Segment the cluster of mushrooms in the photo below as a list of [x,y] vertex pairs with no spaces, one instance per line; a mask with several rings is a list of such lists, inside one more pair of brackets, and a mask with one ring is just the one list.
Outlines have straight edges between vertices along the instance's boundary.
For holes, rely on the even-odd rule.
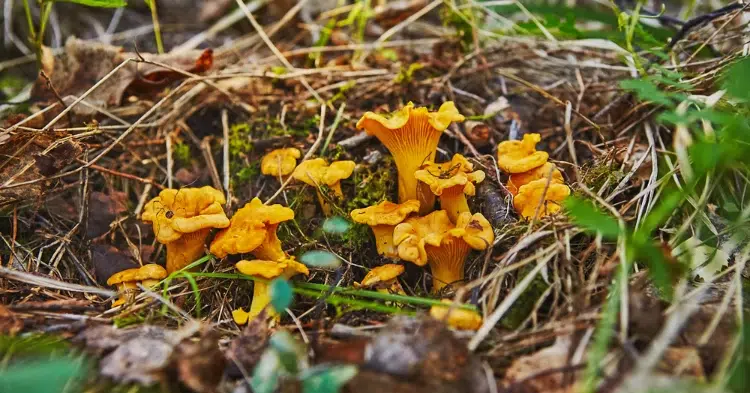
[[[446,102],[435,112],[409,104],[387,117],[367,111],[356,126],[377,137],[392,154],[398,173],[398,202],[387,201],[349,213],[355,222],[368,225],[374,234],[377,252],[387,258],[430,267],[434,294],[448,285],[458,285],[464,278],[464,264],[471,250],[485,250],[493,244],[495,233],[483,214],[471,212],[466,196],[475,195],[476,185],[484,180],[486,174],[458,153],[448,162],[434,162],[440,135],[451,123],[465,120],[452,102]],[[293,210],[277,204],[269,206],[256,197],[229,218],[224,213],[225,197],[220,191],[208,186],[199,188],[166,189],[145,205],[141,220],[151,223],[157,240],[166,246],[166,270],[155,264],[119,272],[108,281],[125,292],[134,290],[137,282],[151,286],[170,273],[181,270],[205,254],[205,242],[214,228],[219,230],[209,246],[210,253],[221,259],[231,254],[252,254],[256,259],[239,261],[235,266],[241,273],[263,279],[255,281],[252,303],[248,312],[240,308],[233,311],[234,320],[240,325],[260,314],[270,303],[269,285],[263,280],[309,273],[308,268],[284,251],[276,232],[280,223],[295,219]],[[539,134],[527,134],[522,141],[505,141],[498,146],[498,167],[510,174],[507,187],[514,196],[514,206],[524,218],[538,217],[560,210],[558,202],[570,193],[559,170],[548,161],[548,153],[536,151],[535,146],[540,139]],[[275,177],[282,183],[292,178],[315,187],[322,212],[328,216],[332,214],[332,200],[343,197],[340,181],[351,176],[355,168],[354,161],[328,162],[322,158],[304,160],[297,166],[301,153],[296,147],[273,150],[262,159],[261,170],[263,174]],[[374,289],[385,292],[403,294],[398,278],[404,271],[404,265],[390,263],[372,269],[357,287]],[[474,312],[452,308],[449,300],[444,306],[433,307],[431,314],[437,317],[447,317],[449,323],[459,328],[476,329],[481,325],[481,317]],[[119,306],[128,300],[125,294],[114,303]],[[273,309],[268,307],[267,314],[279,318]],[[441,209],[434,210],[437,198]]]

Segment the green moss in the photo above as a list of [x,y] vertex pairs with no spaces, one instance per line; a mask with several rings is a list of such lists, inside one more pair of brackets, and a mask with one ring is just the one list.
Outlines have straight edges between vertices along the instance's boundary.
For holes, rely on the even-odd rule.
[[[510,329],[514,329],[518,328],[533,310],[536,303],[549,286],[544,280],[541,275],[538,275],[514,303],[500,322],[503,327]],[[517,277],[517,281],[521,281],[533,268],[531,265],[521,268]]]
[[186,166],[190,165],[191,159],[191,150],[189,145],[184,143],[176,143],[172,148],[173,157],[179,165]]
[[616,167],[614,163],[608,162],[606,163],[594,163],[593,165],[583,168],[582,172],[582,182],[588,186],[592,190],[597,191],[609,181],[609,186],[614,187],[624,176]]
[[391,191],[395,189],[396,183],[393,168],[393,162],[391,157],[384,157],[376,171],[369,167],[364,168],[355,172],[352,180],[355,192],[352,198],[346,201],[345,208],[345,212],[350,212],[355,209],[362,208],[376,204],[384,200],[393,200],[391,197]]
[[234,187],[249,183],[252,179],[260,175],[260,161],[256,161],[248,165],[243,166],[240,170],[233,173],[231,181],[233,187]]
[[252,127],[247,123],[240,123],[232,125],[230,128],[229,143],[229,150],[230,158],[233,159],[243,158],[252,151],[253,148],[251,138]]

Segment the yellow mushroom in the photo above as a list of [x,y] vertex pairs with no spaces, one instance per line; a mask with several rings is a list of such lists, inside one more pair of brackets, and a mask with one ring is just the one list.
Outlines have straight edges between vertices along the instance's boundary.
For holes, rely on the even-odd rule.
[[161,243],[166,245],[167,252],[166,271],[170,273],[181,269],[193,262],[204,254],[204,243],[212,228],[225,228],[230,225],[222,206],[226,203],[223,193],[209,186],[199,188],[166,189],[161,191],[158,197],[154,198],[145,205],[141,219],[151,223],[157,240]]
[[396,225],[404,221],[409,215],[418,211],[420,206],[419,200],[410,200],[400,204],[384,201],[379,204],[365,208],[353,210],[350,214],[352,218],[355,222],[370,226],[374,234],[378,253],[389,258],[398,258],[398,255],[393,245],[393,231]]
[[455,154],[451,161],[443,163],[428,163],[415,173],[416,179],[428,185],[433,194],[440,197],[441,210],[446,210],[451,221],[456,222],[460,214],[464,212],[470,212],[466,195],[474,196],[476,192],[475,184],[482,182],[486,176],[482,170],[473,171],[473,165],[463,155]]
[[[245,260],[239,262],[234,266],[243,274],[268,280],[271,280],[280,276],[288,279],[297,274],[309,275],[309,270],[305,265],[298,262],[292,256],[278,261],[256,260],[249,261]],[[245,312],[242,308],[233,311],[233,318],[237,324],[241,325],[247,323],[248,319],[254,318],[258,315],[267,307],[271,300],[269,283],[258,281],[254,282],[253,298],[249,312]],[[277,319],[279,315],[271,308],[267,311]]]
[[551,177],[551,183],[563,184],[564,180],[561,171],[553,164],[548,162],[540,166],[529,171],[516,174],[511,174],[506,185],[507,188],[510,193],[515,196],[518,192],[518,188],[533,181],[541,179],[547,179]]
[[321,193],[320,186],[326,185],[332,190],[335,197],[340,198],[344,197],[340,185],[340,181],[351,176],[356,164],[352,161],[336,161],[328,165],[324,159],[320,158],[303,161],[294,171],[292,176],[296,179],[314,187],[315,187],[322,210],[327,217],[331,214],[331,207],[323,194]]
[[536,213],[537,207],[539,207],[539,214],[537,218],[556,213],[561,209],[561,203],[566,197],[570,195],[570,188],[566,185],[553,182],[548,182],[547,178],[532,181],[520,187],[517,194],[513,199],[514,206],[521,216],[525,218],[532,218]]
[[387,117],[371,112],[366,112],[357,124],[357,129],[364,129],[368,134],[376,136],[392,154],[398,170],[398,176],[399,202],[403,203],[409,200],[419,200],[421,205],[421,214],[427,213],[432,210],[434,202],[434,195],[429,192],[418,192],[418,182],[414,174],[424,162],[433,161],[439,140],[442,133],[452,122],[459,122],[464,120],[464,116],[459,113],[453,102],[444,102],[437,112],[429,112],[425,107],[416,107],[410,102],[406,106]]
[[405,294],[397,278],[405,271],[404,266],[396,264],[386,264],[374,268],[367,273],[361,283],[355,282],[354,285],[355,288],[375,288],[378,292],[385,293]]
[[119,272],[113,275],[107,280],[107,284],[116,286],[120,294],[117,299],[113,302],[112,307],[120,306],[133,298],[133,290],[137,289],[137,283],[139,282],[145,287],[149,288],[155,286],[161,280],[167,276],[166,270],[161,266],[154,264],[148,264],[138,268],[128,269]]
[[265,175],[272,176],[278,178],[282,181],[286,181],[287,176],[293,172],[297,165],[296,160],[301,157],[301,152],[295,148],[284,148],[274,150],[264,156],[261,162],[261,172]]
[[473,215],[467,212],[460,214],[455,226],[450,222],[447,213],[443,209],[424,217],[409,219],[405,222],[396,226],[394,230],[394,242],[398,247],[399,256],[403,259],[414,263],[420,266],[429,263],[433,280],[433,291],[438,292],[447,285],[463,280],[465,260],[471,250],[482,250],[492,245],[495,237],[490,224],[482,214],[477,213]]
[[212,242],[210,248],[211,253],[219,258],[223,258],[230,254],[239,254],[252,252],[259,259],[275,261],[286,257],[276,233],[279,223],[294,219],[294,211],[278,204],[270,205],[265,205],[256,197],[236,212],[230,221],[230,226],[218,233]]
[[460,330],[478,330],[482,324],[482,316],[478,313],[474,311],[456,307],[450,299],[444,299],[441,301],[447,305],[436,305],[431,307],[430,314],[433,318],[444,321],[451,327]]
[[536,151],[536,144],[541,141],[541,137],[537,132],[523,135],[523,140],[519,141],[503,141],[498,146],[497,153],[498,167],[507,173],[515,174],[529,171],[546,163],[549,155],[543,151]]

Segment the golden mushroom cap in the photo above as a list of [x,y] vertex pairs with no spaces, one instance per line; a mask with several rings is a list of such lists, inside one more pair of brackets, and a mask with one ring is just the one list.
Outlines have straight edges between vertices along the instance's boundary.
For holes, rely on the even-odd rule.
[[552,163],[548,162],[543,165],[529,171],[510,175],[506,186],[509,192],[513,195],[517,195],[519,188],[524,185],[536,180],[542,179],[546,179],[551,176],[551,183],[563,184],[564,180],[561,171]]
[[462,238],[470,247],[476,250],[482,250],[492,245],[494,241],[494,233],[491,225],[487,219],[480,213],[472,214],[468,212],[464,212],[459,215],[455,228],[447,232],[453,236]]
[[262,244],[266,236],[267,230],[275,230],[275,224],[294,219],[294,210],[277,204],[271,205],[265,205],[256,197],[236,212],[230,221],[230,226],[218,233],[212,242],[210,248],[211,253],[221,258],[231,254],[238,254],[251,252]]
[[445,233],[454,228],[453,224],[450,220],[445,210],[439,210],[422,217],[416,217],[407,219],[404,223],[398,224],[394,229],[393,238],[394,244],[398,246],[398,254],[401,259],[412,262],[420,266],[424,266],[427,262],[427,258],[425,245],[430,245],[439,246]]
[[303,161],[294,171],[292,176],[296,179],[314,187],[321,185],[332,186],[351,176],[356,165],[354,161],[336,161],[328,165],[325,159],[319,158]]
[[543,165],[548,159],[548,153],[543,151],[536,151],[536,144],[541,141],[541,136],[537,133],[524,134],[522,141],[504,141],[499,144],[497,151],[498,167],[504,171],[512,174],[526,172]]
[[540,179],[532,181],[527,184],[520,187],[518,193],[514,198],[513,202],[516,209],[524,218],[530,218],[535,215],[537,207],[542,203],[539,213],[539,218],[551,214],[557,213],[561,208],[560,202],[570,195],[570,188],[564,184],[552,183],[547,187],[548,179]]
[[455,307],[451,309],[450,306],[452,302],[448,299],[444,299],[441,301],[447,305],[439,305],[432,306],[429,313],[433,318],[444,321],[451,327],[461,330],[478,330],[482,324],[482,316],[478,313],[474,311]]
[[370,226],[385,225],[396,225],[402,222],[412,213],[418,212],[421,203],[417,200],[410,200],[403,203],[399,204],[388,201],[384,201],[379,204],[360,209],[353,210],[350,215],[355,222]]
[[361,287],[371,287],[380,283],[390,281],[395,279],[403,273],[405,269],[403,265],[393,264],[386,264],[374,268],[368,272],[362,281],[359,285]]
[[264,156],[261,162],[261,172],[266,175],[273,176],[282,176],[287,175],[293,172],[297,165],[296,160],[301,157],[301,151],[295,148],[280,148],[272,151]]
[[426,107],[414,107],[414,103],[410,102],[402,108],[392,113],[388,116],[384,116],[373,112],[366,112],[356,125],[357,129],[365,129],[368,134],[375,134],[377,128],[392,130],[402,129],[409,121],[411,117],[418,116],[427,116],[427,120],[432,127],[438,131],[442,132],[453,122],[460,122],[464,120],[464,116],[460,114],[452,101],[449,101],[442,104],[437,112],[430,112]]
[[165,269],[159,265],[155,264],[148,264],[138,268],[127,269],[114,274],[107,281],[107,285],[114,285],[126,282],[135,282],[147,280],[160,280],[166,277],[167,273]]
[[428,185],[433,193],[438,196],[442,195],[443,191],[453,187],[462,186],[464,194],[469,195],[474,195],[476,191],[475,184],[482,182],[485,178],[485,174],[482,170],[473,171],[473,165],[463,155],[455,154],[450,162],[440,163],[433,162],[423,165],[421,169],[416,171],[415,175],[418,180]]
[[279,261],[253,260],[242,260],[235,264],[236,269],[246,275],[270,279],[282,276],[289,278],[297,274],[309,275],[309,270],[305,265],[298,262],[292,256]]
[[142,216],[143,221],[152,223],[153,229],[158,241],[162,243],[168,243],[179,239],[184,234],[190,233],[209,228],[225,228],[230,225],[222,206],[227,202],[222,192],[209,186],[199,188],[165,189],[145,205]]

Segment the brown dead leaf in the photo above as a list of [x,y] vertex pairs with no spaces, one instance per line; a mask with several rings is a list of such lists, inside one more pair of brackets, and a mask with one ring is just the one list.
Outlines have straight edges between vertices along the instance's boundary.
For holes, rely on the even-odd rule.
[[93,311],[97,309],[89,300],[64,299],[66,300],[32,301],[10,305],[9,308],[16,312],[25,311],[65,312],[74,313],[79,313],[87,311]]
[[13,337],[17,334],[23,329],[24,325],[23,321],[15,315],[16,314],[1,304],[0,305],[0,335],[5,335]]
[[222,378],[225,365],[225,360],[224,355],[219,348],[219,334],[214,331],[205,330],[199,339],[195,340],[185,340],[178,345],[175,355],[175,359],[177,366],[179,380],[186,386],[198,393],[208,393],[215,392],[218,385]]
[[245,373],[251,373],[260,359],[267,346],[270,334],[264,313],[263,311],[259,316],[249,322],[240,335],[233,339],[226,354],[228,362],[227,374],[233,378],[242,378]]
[[100,363],[100,370],[102,375],[109,377],[116,381],[126,383],[137,383],[148,386],[164,379],[164,371],[169,363],[174,347],[165,341],[146,337],[137,337],[119,346],[110,354],[104,357]]
[[[92,41],[81,40],[71,36],[66,42],[64,53],[52,61],[47,73],[55,90],[64,98],[70,95],[78,97],[104,78],[115,68],[128,58],[138,59],[137,54],[125,52],[123,48]],[[116,106],[120,104],[126,91],[131,87],[138,93],[152,92],[185,77],[181,74],[152,64],[131,62],[107,79],[86,98],[87,102],[100,107]],[[213,58],[212,50],[208,49],[204,51],[191,51],[163,55],[140,53],[144,59],[168,65],[175,68],[197,73],[204,72],[212,66]],[[57,102],[56,98],[44,79],[39,77],[32,88],[32,97],[47,103]],[[74,108],[74,112],[84,115],[90,115],[95,112],[91,107],[81,105]]]
[[[83,150],[80,144],[74,140],[66,139],[69,135],[63,132],[50,131],[32,133],[22,132],[11,136],[9,140],[0,146],[0,157],[4,157],[2,162],[7,162],[0,170],[3,181],[0,185],[13,179],[10,184],[36,180],[55,174],[73,161]],[[15,202],[39,198],[46,189],[43,181],[28,185],[8,188],[0,186],[0,206]]]
[[530,355],[523,356],[516,359],[507,370],[503,381],[506,389],[513,391],[527,392],[563,393],[576,392],[575,383],[577,374],[569,364],[569,352],[570,340],[568,336],[562,336],[557,338],[554,345],[540,350]]
[[108,194],[100,192],[92,192],[89,197],[88,216],[86,231],[87,238],[91,239],[96,238],[108,232],[110,228],[110,224],[121,214],[127,212],[127,205],[128,199],[126,193],[118,191],[113,191]]
[[98,244],[91,244],[92,261],[94,268],[94,277],[100,285],[106,286],[107,279],[116,273],[127,269],[139,267],[138,263],[132,259],[131,254],[120,250],[110,245]]
[[705,374],[701,358],[698,351],[694,348],[690,347],[673,347],[666,350],[658,367],[663,373],[678,376],[689,376],[701,381],[705,381]]

